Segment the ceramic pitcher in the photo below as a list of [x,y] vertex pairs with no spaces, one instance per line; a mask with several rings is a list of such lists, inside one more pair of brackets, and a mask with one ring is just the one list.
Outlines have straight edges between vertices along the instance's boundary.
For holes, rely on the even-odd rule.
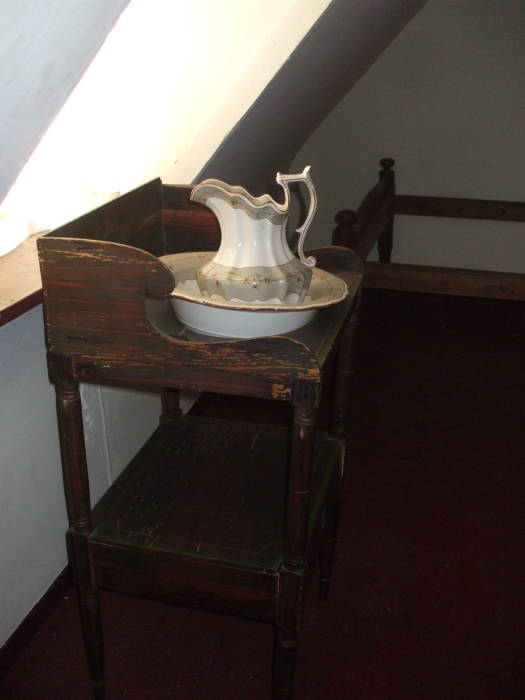
[[[201,294],[206,296],[219,295],[228,300],[237,299],[250,302],[274,300],[278,302],[295,303],[303,300],[308,290],[316,260],[312,257],[306,257],[303,250],[304,238],[315,213],[317,201],[316,191],[307,166],[301,174],[276,174],[276,181],[284,189],[284,203],[279,204],[268,194],[255,197],[239,186],[232,186],[215,179],[208,179],[194,187],[190,197],[192,201],[204,204],[214,212],[219,222],[221,231],[221,244],[214,257],[197,271],[197,281]],[[289,186],[290,182],[303,182],[307,185],[310,196],[309,210],[305,222],[296,230],[300,235],[298,242],[298,258],[293,254],[287,242],[286,229],[290,205],[290,193]]]

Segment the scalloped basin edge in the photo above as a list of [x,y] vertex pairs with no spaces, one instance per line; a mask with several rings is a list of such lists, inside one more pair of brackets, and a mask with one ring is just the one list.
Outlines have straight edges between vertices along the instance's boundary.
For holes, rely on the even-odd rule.
[[257,302],[229,301],[217,295],[210,297],[202,296],[196,284],[196,270],[213,257],[214,252],[191,252],[163,256],[159,259],[169,268],[175,278],[176,286],[171,295],[171,303],[175,314],[180,321],[197,332],[220,337],[249,338],[286,333],[299,328],[311,321],[319,309],[325,308],[341,302],[348,294],[347,286],[343,280],[319,268],[314,268],[309,294],[304,301],[297,303],[283,303],[276,300]]

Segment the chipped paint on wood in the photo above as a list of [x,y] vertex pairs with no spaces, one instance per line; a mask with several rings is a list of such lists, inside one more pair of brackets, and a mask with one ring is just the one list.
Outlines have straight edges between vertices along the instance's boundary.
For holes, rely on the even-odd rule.
[[[137,192],[127,200],[130,209],[114,203],[41,238],[38,244],[45,296],[47,346],[51,352],[72,357],[82,381],[112,381],[198,388],[220,391],[227,386],[236,394],[252,393],[257,396],[293,402],[304,400],[314,404],[318,400],[320,377],[331,347],[347,317],[349,308],[356,302],[355,287],[343,304],[320,312],[313,323],[295,332],[279,336],[251,339],[208,339],[189,330],[175,318],[168,299],[175,283],[170,271],[152,252],[151,231],[138,223],[148,220],[162,225],[165,249],[175,249],[189,232],[182,223],[170,229],[180,212],[182,221],[187,222],[186,214],[191,214],[191,244],[196,246],[201,232],[207,242],[218,231],[216,219],[203,215],[198,206],[188,202],[189,187],[164,188],[158,183],[150,183],[144,192]],[[319,250],[320,267],[347,271],[342,275],[354,279],[362,274],[354,255],[344,247]],[[105,240],[93,239],[100,230]]]
[[291,393],[291,388],[282,384],[272,383],[271,394],[273,399],[280,400],[289,400]]

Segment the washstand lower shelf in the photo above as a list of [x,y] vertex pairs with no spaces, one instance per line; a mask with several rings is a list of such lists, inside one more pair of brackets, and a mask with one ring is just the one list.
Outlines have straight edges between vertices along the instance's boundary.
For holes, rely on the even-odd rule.
[[[159,427],[94,509],[90,547],[97,583],[101,587],[177,601],[178,597],[187,602],[190,589],[194,606],[247,615],[259,619],[274,619],[278,593],[278,572],[283,560],[284,502],[290,431],[283,427],[204,417],[182,416]],[[343,459],[343,443],[320,433],[316,435],[309,534],[312,550],[319,539],[321,506],[331,486],[338,481]],[[244,602],[239,608],[239,593],[242,589]],[[247,610],[246,596],[252,597]]]

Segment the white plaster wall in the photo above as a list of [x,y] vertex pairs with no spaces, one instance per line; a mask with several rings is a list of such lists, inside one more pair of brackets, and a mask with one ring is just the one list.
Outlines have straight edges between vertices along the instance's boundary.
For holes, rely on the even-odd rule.
[[[424,4],[425,0],[333,0],[242,119],[228,135],[200,173],[199,179],[211,177],[242,185],[254,194],[269,192],[275,187],[275,175],[276,171],[289,172],[291,161],[314,130],[363,75]],[[282,190],[277,188],[278,196],[282,198]]]
[[[53,387],[49,384],[45,356],[42,308],[38,307],[0,328],[0,554],[0,645],[5,642],[53,581],[66,564],[65,537],[67,522],[64,501]],[[160,403],[158,395],[121,389],[83,385],[81,390],[92,499],[96,502],[159,422]]]
[[[294,171],[311,162],[312,174],[319,189],[320,208],[309,243],[328,242],[333,226],[333,215],[341,208],[356,208],[367,190],[376,182],[381,156],[395,157],[399,193],[525,201],[525,181],[522,165],[525,159],[525,4],[520,0],[430,0],[350,92],[317,129],[295,158]],[[516,223],[483,222],[398,216],[393,261],[525,272],[525,224]]]
[[0,362],[0,539],[1,565],[0,580],[0,643],[4,643],[23,617],[40,598],[45,588],[51,584],[65,563],[65,550],[63,537],[57,541],[57,532],[65,532],[66,517],[61,481],[60,461],[53,393],[47,378],[45,359],[41,309],[34,309],[23,316],[0,328],[1,357]]

